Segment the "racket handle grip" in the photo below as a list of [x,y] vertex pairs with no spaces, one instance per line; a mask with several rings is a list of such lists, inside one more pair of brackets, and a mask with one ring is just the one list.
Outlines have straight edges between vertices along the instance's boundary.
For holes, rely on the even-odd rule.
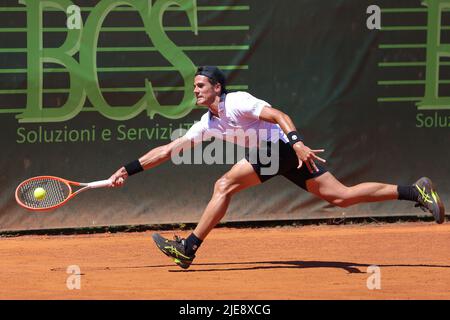
[[89,183],[88,182],[88,187],[92,188],[96,188],[111,187],[112,185],[112,181],[108,179],[106,180],[97,181]]

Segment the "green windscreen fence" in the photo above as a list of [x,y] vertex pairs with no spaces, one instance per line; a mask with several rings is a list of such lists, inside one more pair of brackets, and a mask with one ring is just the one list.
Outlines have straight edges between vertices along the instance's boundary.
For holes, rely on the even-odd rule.
[[[247,91],[290,115],[310,148],[325,148],[328,170],[346,185],[370,181],[407,185],[424,176],[430,177],[437,186],[445,205],[450,206],[450,0],[398,0],[373,2],[362,0],[214,0],[128,0],[120,1],[20,0],[0,0],[0,124],[2,132],[0,166],[0,231],[197,222],[212,195],[215,181],[232,167],[232,161],[223,161],[176,164],[171,161],[129,178],[123,188],[93,190],[81,194],[59,209],[40,213],[27,211],[16,204],[14,193],[17,185],[28,177],[50,175],[83,182],[106,179],[122,165],[141,156],[153,148],[169,143],[176,129],[187,129],[207,111],[195,105],[193,80],[197,65],[217,65],[225,72],[230,91]],[[246,221],[380,216],[423,215],[410,201],[392,201],[339,208],[313,196],[280,176],[234,195],[224,221]],[[199,146],[201,157],[212,141]]]

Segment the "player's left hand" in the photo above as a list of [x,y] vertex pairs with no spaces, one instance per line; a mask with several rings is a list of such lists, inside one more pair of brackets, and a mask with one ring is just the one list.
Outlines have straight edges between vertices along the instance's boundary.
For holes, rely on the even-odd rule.
[[326,160],[316,155],[316,153],[320,153],[326,151],[323,149],[317,149],[313,150],[303,144],[304,143],[300,141],[296,143],[295,143],[293,147],[299,160],[299,164],[297,168],[301,168],[304,162],[308,169],[311,173],[318,172],[319,170],[315,162],[315,160],[322,161],[320,162],[326,163]]

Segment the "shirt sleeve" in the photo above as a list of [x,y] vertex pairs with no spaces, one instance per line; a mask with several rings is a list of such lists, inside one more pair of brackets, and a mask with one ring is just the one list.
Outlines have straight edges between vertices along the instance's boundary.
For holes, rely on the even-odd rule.
[[202,141],[206,139],[206,135],[208,131],[208,120],[209,114],[207,113],[202,116],[202,117],[200,121],[195,122],[193,126],[186,132],[185,137],[193,141]]
[[237,104],[239,106],[239,110],[242,116],[253,119],[259,119],[259,117],[264,107],[270,107],[270,104],[263,100],[257,98],[248,93],[245,93],[239,97],[239,101],[238,99]]

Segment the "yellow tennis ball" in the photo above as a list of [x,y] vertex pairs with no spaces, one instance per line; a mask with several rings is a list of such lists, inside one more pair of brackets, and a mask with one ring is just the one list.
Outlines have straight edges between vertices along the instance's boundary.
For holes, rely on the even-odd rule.
[[34,190],[34,195],[35,199],[39,200],[43,200],[44,199],[46,195],[46,190],[41,187],[39,187]]

